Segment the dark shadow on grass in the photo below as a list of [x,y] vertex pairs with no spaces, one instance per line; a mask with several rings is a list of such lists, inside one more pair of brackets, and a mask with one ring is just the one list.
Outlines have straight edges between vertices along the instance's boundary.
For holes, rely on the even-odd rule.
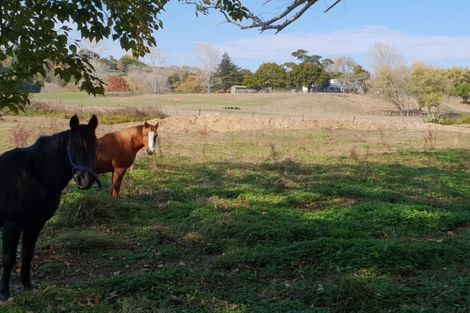
[[[111,293],[135,299],[145,298],[156,306],[177,312],[205,312],[222,311],[239,312],[444,312],[464,312],[470,301],[470,233],[465,227],[470,220],[470,177],[462,160],[469,159],[470,151],[461,150],[430,153],[410,153],[414,158],[434,158],[440,164],[433,166],[405,166],[398,164],[367,161],[342,162],[330,165],[302,164],[291,161],[259,164],[238,163],[182,164],[163,164],[168,175],[129,175],[134,189],[151,186],[155,192],[136,196],[130,193],[122,200],[135,203],[131,227],[126,220],[122,232],[142,247],[131,247],[135,257],[148,260],[148,273],[136,268],[125,275],[77,284],[78,291],[87,289],[106,298]],[[108,302],[118,305],[115,299],[109,297]],[[162,263],[150,262],[158,257]],[[50,297],[52,303],[58,302]]]

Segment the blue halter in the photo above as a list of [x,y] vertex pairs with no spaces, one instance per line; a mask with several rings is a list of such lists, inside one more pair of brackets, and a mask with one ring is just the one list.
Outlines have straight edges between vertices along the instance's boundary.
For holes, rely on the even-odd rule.
[[101,188],[101,183],[97,174],[90,167],[78,164],[76,164],[73,160],[70,149],[70,145],[67,145],[67,157],[72,169],[72,175],[77,172],[79,171],[84,172],[88,172],[95,180],[99,188]]

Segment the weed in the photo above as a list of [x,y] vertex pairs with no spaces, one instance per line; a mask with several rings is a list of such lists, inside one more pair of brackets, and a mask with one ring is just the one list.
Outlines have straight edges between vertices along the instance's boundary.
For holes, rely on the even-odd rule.
[[426,151],[430,150],[434,150],[435,148],[436,139],[435,136],[432,131],[428,131],[427,135],[423,137],[424,141],[424,144],[423,149]]
[[12,144],[17,148],[20,147],[24,147],[28,145],[30,139],[33,134],[32,130],[23,126],[18,126],[20,127],[15,127],[11,129],[10,130],[10,136]]
[[275,162],[276,161],[277,161],[279,157],[279,153],[275,144],[271,143],[268,144],[268,145],[270,148],[270,159]]

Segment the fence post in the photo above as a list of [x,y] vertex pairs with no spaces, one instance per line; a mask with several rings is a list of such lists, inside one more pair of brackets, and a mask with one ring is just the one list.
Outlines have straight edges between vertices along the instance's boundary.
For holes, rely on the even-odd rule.
[[202,114],[201,113],[201,109],[199,107],[199,114],[198,115]]

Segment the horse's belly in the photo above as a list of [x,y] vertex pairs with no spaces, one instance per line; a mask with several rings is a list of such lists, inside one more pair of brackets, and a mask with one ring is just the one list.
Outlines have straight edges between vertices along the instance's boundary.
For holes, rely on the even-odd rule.
[[46,193],[42,194],[25,194],[15,197],[9,196],[11,195],[0,194],[0,220],[27,220],[31,219],[36,220],[47,220],[51,218],[59,206],[60,200],[60,194],[52,193]]
[[113,170],[112,162],[111,160],[107,161],[102,161],[98,160],[96,163],[95,168],[94,168],[96,173],[99,174],[110,172],[114,171]]

